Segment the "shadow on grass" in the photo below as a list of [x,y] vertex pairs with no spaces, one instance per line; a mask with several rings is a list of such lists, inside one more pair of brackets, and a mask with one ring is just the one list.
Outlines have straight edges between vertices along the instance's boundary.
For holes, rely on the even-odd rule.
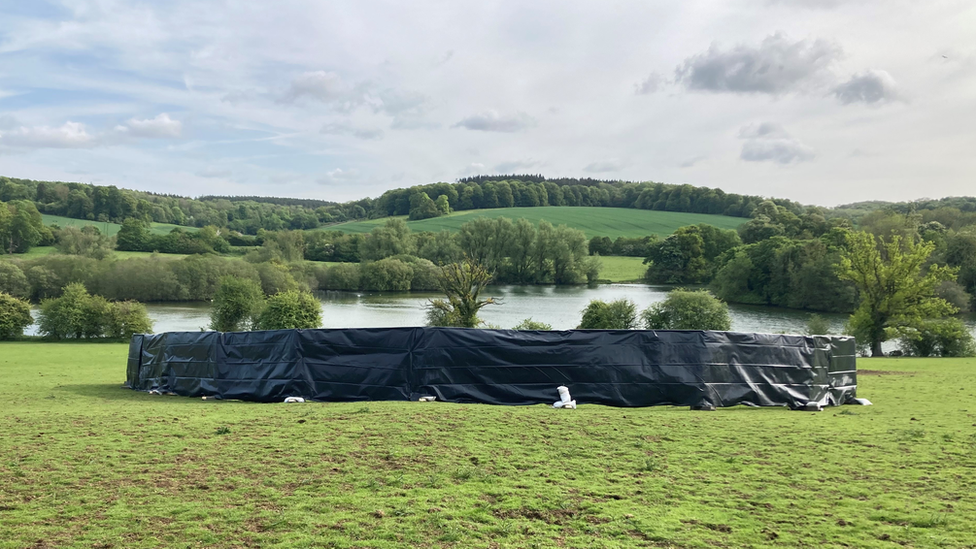
[[59,390],[69,392],[79,396],[93,398],[99,398],[111,400],[120,400],[139,401],[154,398],[154,396],[147,393],[124,388],[121,383],[112,383],[110,384],[80,384],[62,385],[57,388]]

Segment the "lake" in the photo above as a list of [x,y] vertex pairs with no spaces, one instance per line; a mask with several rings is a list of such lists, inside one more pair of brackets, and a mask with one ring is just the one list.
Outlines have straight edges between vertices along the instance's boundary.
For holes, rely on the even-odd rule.
[[[489,305],[482,309],[481,318],[488,323],[503,328],[511,328],[527,318],[551,324],[554,329],[571,329],[578,325],[582,311],[589,301],[597,299],[606,301],[627,298],[635,302],[640,310],[664,299],[671,287],[639,284],[606,284],[593,286],[491,286],[484,295],[499,298],[501,305]],[[435,293],[321,292],[323,328],[399,327],[424,325],[425,309],[428,300],[440,296]],[[745,332],[804,333],[810,312],[769,307],[730,304],[732,330]],[[198,331],[209,323],[209,303],[193,302],[189,303],[155,303],[146,305],[156,332],[175,331]],[[840,333],[848,315],[820,313],[829,322],[834,333]],[[969,314],[964,320],[976,334],[976,318]],[[27,333],[36,334],[36,324]]]

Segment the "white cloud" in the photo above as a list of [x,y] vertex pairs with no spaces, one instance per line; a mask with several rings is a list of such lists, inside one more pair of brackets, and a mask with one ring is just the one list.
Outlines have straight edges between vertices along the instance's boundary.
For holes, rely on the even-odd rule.
[[22,126],[16,129],[0,132],[0,145],[22,148],[88,148],[97,145],[97,138],[88,133],[84,125],[79,123],[69,121],[58,127],[39,126],[31,127]]
[[328,172],[317,181],[321,184],[331,184],[350,181],[359,179],[361,173],[356,169],[347,169],[337,168]]
[[320,129],[320,133],[334,135],[346,135],[355,137],[359,139],[372,140],[381,139],[384,134],[383,130],[376,128],[365,128],[355,127],[347,124],[339,123],[330,123],[325,125]]
[[232,174],[231,170],[217,168],[213,166],[209,166],[201,170],[196,173],[199,177],[210,178],[219,178],[221,179],[230,177]]
[[301,74],[293,79],[288,89],[282,97],[283,102],[292,102],[302,98],[308,98],[326,103],[330,103],[348,99],[352,89],[336,72],[310,71]]
[[514,173],[518,170],[523,170],[539,166],[541,162],[536,160],[528,159],[521,159],[519,160],[515,160],[502,162],[495,165],[494,170],[499,173]]
[[171,119],[167,113],[162,113],[151,119],[131,119],[123,125],[117,126],[116,130],[129,136],[140,138],[177,138],[181,136],[182,130],[182,121]]
[[740,129],[739,137],[745,140],[740,155],[741,159],[750,162],[774,162],[780,164],[791,164],[811,160],[815,155],[813,150],[788,134],[783,127],[778,124],[770,122],[765,122],[758,124],[751,124]]
[[884,70],[869,70],[854,75],[847,81],[835,87],[832,92],[843,104],[860,103],[872,104],[900,99],[900,95],[896,81]]
[[841,49],[837,45],[822,39],[791,41],[784,34],[778,33],[765,38],[758,46],[741,44],[729,50],[723,50],[714,43],[706,52],[687,58],[676,70],[676,79],[685,84],[689,90],[717,92],[779,94],[804,90],[806,86],[824,76],[829,65],[840,57]]
[[508,133],[522,131],[536,125],[537,121],[532,117],[523,112],[507,115],[500,114],[494,110],[489,110],[463,119],[455,124],[454,127],[460,127],[472,130],[494,132],[504,132]]
[[602,173],[615,172],[620,170],[626,165],[620,159],[608,159],[607,160],[599,161],[591,163],[584,167],[582,171],[589,173]]
[[641,82],[635,85],[635,92],[639,95],[648,95],[657,92],[665,83],[665,78],[658,73],[652,72]]

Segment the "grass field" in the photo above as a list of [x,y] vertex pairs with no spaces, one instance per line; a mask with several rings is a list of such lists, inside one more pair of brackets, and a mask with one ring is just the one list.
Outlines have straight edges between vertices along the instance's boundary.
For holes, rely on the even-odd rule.
[[[51,225],[56,224],[61,227],[80,227],[92,225],[98,228],[101,233],[111,236],[115,235],[121,227],[121,224],[84,220],[46,214],[42,214],[43,221],[44,225]],[[196,227],[185,227],[172,224],[156,223],[151,223],[150,232],[154,234],[169,234],[173,229],[178,227],[188,232],[194,232],[198,230]]]
[[123,344],[0,343],[0,547],[246,547],[667,548],[750,547],[807,548],[976,547],[976,383],[974,359],[861,359],[858,393],[876,406],[832,408],[820,413],[740,407],[704,413],[669,407],[624,409],[585,405],[576,410],[405,402],[262,404],[155,396],[121,389],[127,350]]
[[599,278],[603,280],[607,280],[611,282],[628,282],[641,281],[647,268],[643,263],[643,258],[637,257],[609,256],[600,257],[601,266]]
[[[724,229],[734,229],[748,219],[725,216],[689,213],[656,211],[621,208],[589,207],[527,207],[477,210],[457,212],[441,217],[407,222],[413,231],[425,231],[458,230],[463,223],[479,217],[506,217],[512,219],[525,218],[534,223],[544,219],[555,225],[565,224],[583,231],[589,238],[595,236],[624,237],[640,237],[652,234],[667,236],[679,227],[701,223],[706,223]],[[352,222],[328,226],[323,230],[340,230],[350,233],[369,232],[375,227],[386,222],[387,218],[366,221]]]
[[[27,253],[21,254],[14,254],[0,255],[0,261],[5,258],[12,259],[30,259],[57,253],[57,248],[54,246],[38,246],[30,249]],[[126,259],[138,257],[148,257],[154,254],[151,252],[125,251],[112,251],[113,257],[120,259]],[[160,257],[166,259],[181,259],[187,257],[187,254],[156,254]]]

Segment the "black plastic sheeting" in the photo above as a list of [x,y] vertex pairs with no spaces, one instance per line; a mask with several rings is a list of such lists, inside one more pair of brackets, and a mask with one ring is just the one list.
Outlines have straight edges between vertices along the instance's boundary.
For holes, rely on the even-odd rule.
[[283,330],[229,333],[211,332],[178,332],[132,336],[127,369],[127,386],[135,390],[168,392],[191,397],[209,396],[276,403],[292,395],[320,401],[412,400],[430,395],[442,401],[515,405],[550,404],[558,399],[556,386],[566,385],[577,402],[621,406],[678,405],[709,408],[742,404],[801,408],[813,402],[822,406],[853,402],[856,389],[855,340],[849,337],[784,335],[705,331],[574,330],[566,331],[520,331],[422,327],[416,328]]

